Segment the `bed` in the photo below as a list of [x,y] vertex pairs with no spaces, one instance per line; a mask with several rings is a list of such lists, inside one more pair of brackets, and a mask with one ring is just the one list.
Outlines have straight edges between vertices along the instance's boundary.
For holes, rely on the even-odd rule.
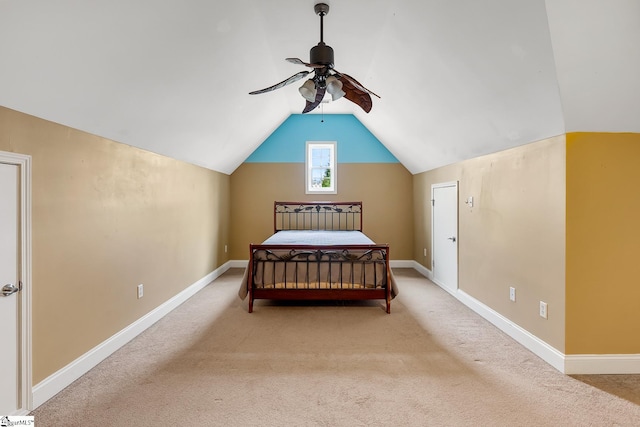
[[253,312],[254,299],[288,300],[360,300],[381,299],[386,302],[386,312],[390,314],[390,302],[397,294],[397,288],[389,264],[389,245],[375,243],[362,232],[362,202],[283,202],[275,201],[274,206],[274,234],[260,244],[250,244],[249,259],[239,293],[240,299],[248,298],[248,312]]

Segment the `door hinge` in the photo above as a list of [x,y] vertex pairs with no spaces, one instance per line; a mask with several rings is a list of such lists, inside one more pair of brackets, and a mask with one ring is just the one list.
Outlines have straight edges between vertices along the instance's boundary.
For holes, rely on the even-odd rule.
[[23,284],[21,280],[19,280],[18,283],[18,291],[22,291],[23,289]]
[[435,199],[431,199],[431,202],[432,206],[435,206]]

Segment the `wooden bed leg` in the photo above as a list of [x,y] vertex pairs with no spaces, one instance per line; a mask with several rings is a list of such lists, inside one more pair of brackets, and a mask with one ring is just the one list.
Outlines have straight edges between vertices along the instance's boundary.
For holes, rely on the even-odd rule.
[[249,300],[249,305],[248,312],[251,313],[253,312],[253,298],[250,297]]
[[391,304],[390,300],[387,299],[386,304],[386,313],[389,314],[390,314],[390,302]]

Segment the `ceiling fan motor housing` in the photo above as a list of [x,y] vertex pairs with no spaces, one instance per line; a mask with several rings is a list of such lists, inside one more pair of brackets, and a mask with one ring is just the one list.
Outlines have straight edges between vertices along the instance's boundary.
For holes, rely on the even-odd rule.
[[322,42],[310,49],[310,63],[324,65],[330,68],[334,67],[334,53],[333,49],[329,46]]

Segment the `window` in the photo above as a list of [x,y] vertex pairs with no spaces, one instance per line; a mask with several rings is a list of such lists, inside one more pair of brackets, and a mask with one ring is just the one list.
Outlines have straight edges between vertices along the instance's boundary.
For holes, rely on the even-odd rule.
[[306,150],[306,194],[337,194],[337,179],[336,142],[315,142],[307,141]]

